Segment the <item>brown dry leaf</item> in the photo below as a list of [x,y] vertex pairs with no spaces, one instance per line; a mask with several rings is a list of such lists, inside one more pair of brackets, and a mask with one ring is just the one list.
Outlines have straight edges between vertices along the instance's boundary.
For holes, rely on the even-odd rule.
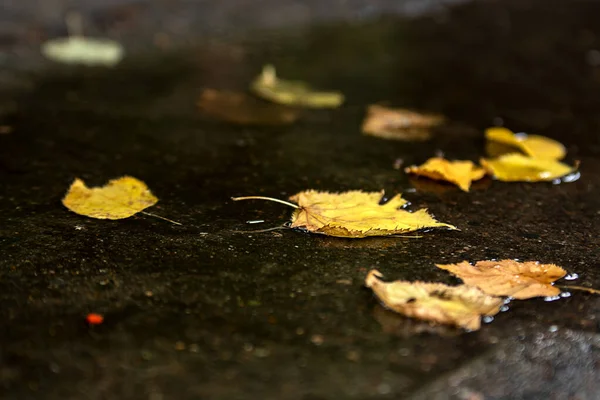
[[479,330],[481,322],[481,316],[491,316],[497,314],[504,302],[502,298],[489,296],[485,294],[477,288],[464,285],[454,287],[436,283],[398,281],[387,283],[380,280],[382,274],[376,270],[371,270],[366,277],[365,286],[371,288],[384,305],[397,312],[410,317],[446,324],[455,325],[471,330]]
[[111,180],[108,184],[102,187],[98,187],[88,188],[81,179],[75,179],[62,201],[63,205],[72,211],[78,214],[100,219],[110,219],[115,220],[129,217],[155,204],[159,200],[151,192],[148,188],[145,183],[133,177],[128,176],[124,176],[120,178]]
[[370,105],[367,109],[367,114],[362,126],[362,132],[367,135],[388,139],[407,141],[423,141],[431,138],[431,129],[443,123],[444,119],[441,115],[421,113],[405,109],[395,108],[389,108],[379,105]]
[[566,149],[561,143],[552,139],[538,135],[530,135],[523,133],[514,133],[507,128],[499,127],[487,128],[485,132],[486,139],[492,142],[499,143],[516,148],[531,157],[548,160],[559,160],[564,158],[566,154]]
[[295,106],[314,108],[337,108],[344,102],[344,96],[341,92],[335,91],[316,91],[307,84],[303,82],[299,81],[284,80],[277,77],[274,65],[266,65],[259,76],[252,81],[251,86],[252,91],[257,95],[265,99],[276,103]]
[[526,299],[539,296],[555,296],[560,294],[560,290],[551,284],[566,275],[566,271],[560,267],[553,264],[541,264],[535,261],[521,262],[507,259],[499,261],[480,261],[473,265],[466,261],[457,264],[437,265],[437,267],[448,271],[462,279],[465,284],[478,287],[487,294],[499,296],[508,296],[518,299]]
[[468,192],[472,181],[478,180],[484,177],[486,172],[483,168],[477,167],[472,161],[451,161],[438,157],[433,157],[420,166],[413,166],[405,168],[405,172],[422,176],[437,180],[444,180],[455,184],[461,188],[461,190]]
[[243,93],[228,91],[223,91],[212,89],[205,89],[202,93],[197,105],[206,114],[219,119],[238,124],[247,125],[284,125],[294,123],[298,118],[300,113],[298,109],[288,107],[262,101],[254,97],[249,96]]
[[256,196],[233,198],[233,200],[260,199],[275,201],[297,208],[292,215],[290,227],[331,236],[351,238],[361,238],[371,236],[382,236],[407,233],[427,228],[445,227],[451,229],[457,229],[453,225],[438,222],[424,208],[413,213],[399,208],[408,203],[400,195],[396,195],[384,204],[379,204],[384,192],[373,192],[351,191],[340,193],[334,193],[309,190],[292,195],[289,199],[298,205],[275,199]]
[[572,167],[568,165],[555,160],[542,159],[529,157],[516,153],[510,153],[494,159],[481,159],[480,163],[488,172],[498,180],[510,182],[515,181],[535,182],[542,181],[552,181],[572,173],[576,171],[576,167]]

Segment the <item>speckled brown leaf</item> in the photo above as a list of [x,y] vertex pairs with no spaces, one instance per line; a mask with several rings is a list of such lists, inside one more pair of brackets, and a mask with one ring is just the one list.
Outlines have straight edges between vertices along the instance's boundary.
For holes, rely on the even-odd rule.
[[289,107],[266,102],[239,92],[223,91],[212,89],[204,89],[197,104],[200,110],[206,114],[216,118],[236,124],[247,125],[284,125],[293,123],[299,118],[299,110]]
[[560,290],[551,284],[566,275],[566,271],[557,265],[551,264],[542,264],[536,261],[522,262],[507,259],[499,261],[480,261],[473,265],[466,261],[457,264],[437,265],[437,267],[448,271],[462,279],[465,284],[478,287],[487,294],[501,296],[508,296],[518,299],[526,299],[541,296],[555,296],[560,294]]
[[379,105],[372,105],[367,108],[367,114],[362,126],[362,132],[367,135],[388,139],[406,141],[423,141],[431,138],[431,129],[443,123],[444,119],[441,115],[421,113],[412,110],[397,108],[390,108]]
[[471,330],[479,330],[482,316],[491,316],[497,314],[503,304],[503,299],[487,295],[477,288],[464,285],[454,287],[436,283],[398,281],[386,283],[380,280],[382,274],[376,270],[371,270],[366,277],[365,286],[370,287],[385,306],[406,316],[446,324],[454,325]]

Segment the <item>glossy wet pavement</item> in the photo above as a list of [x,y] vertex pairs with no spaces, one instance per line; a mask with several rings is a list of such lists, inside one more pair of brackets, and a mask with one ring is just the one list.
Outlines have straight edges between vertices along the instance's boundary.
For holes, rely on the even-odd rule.
[[[452,284],[459,282],[432,264],[496,258],[514,258],[555,263],[580,276],[574,283],[599,288],[600,156],[600,29],[595,21],[600,9],[594,2],[512,2],[469,3],[444,13],[413,18],[390,17],[359,24],[341,23],[209,40],[190,48],[131,56],[115,70],[52,67],[36,73],[13,72],[30,90],[19,94],[17,112],[2,118],[13,130],[0,136],[0,247],[0,395],[12,399],[442,399],[597,399],[600,392],[600,298],[579,291],[551,303],[542,299],[509,303],[509,309],[474,333],[430,325],[396,315],[382,308],[362,283],[368,269],[376,267],[390,279],[429,280]],[[290,209],[270,202],[230,202],[230,196],[257,194],[282,198],[308,188],[336,191],[354,189],[404,192],[414,209],[426,207],[440,220],[459,226],[460,232],[430,232],[419,239],[383,238],[352,240],[315,236],[286,230],[263,233],[238,233],[280,225],[289,218]],[[581,179],[570,184],[505,184],[484,179],[469,193],[421,180],[412,181],[392,167],[399,157],[407,164],[420,163],[440,149],[447,157],[477,160],[483,153],[482,129],[500,121],[514,130],[546,135],[561,141],[569,148],[568,162],[581,161]],[[265,62],[275,63],[282,74],[346,92],[348,101],[340,110],[307,112],[301,122],[286,128],[234,127],[200,115],[194,105],[203,87],[243,89]],[[75,176],[97,185],[126,173],[144,180],[161,200],[150,211],[184,223],[181,227],[142,215],[119,221],[92,220],[68,212],[59,201]],[[428,143],[390,142],[360,135],[359,128],[366,104],[380,101],[447,114],[451,122]],[[87,327],[84,316],[91,311],[106,315],[101,326]],[[245,221],[263,219],[264,224],[248,225]]]

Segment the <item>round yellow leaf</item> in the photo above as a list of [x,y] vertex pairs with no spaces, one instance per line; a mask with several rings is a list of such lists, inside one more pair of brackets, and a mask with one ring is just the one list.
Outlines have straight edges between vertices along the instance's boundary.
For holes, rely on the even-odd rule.
[[518,149],[524,153],[532,157],[550,160],[559,160],[564,158],[566,154],[566,150],[563,144],[550,138],[538,135],[530,135],[523,133],[514,133],[507,128],[499,127],[487,128],[485,132],[486,139],[495,142],[501,143]]
[[106,185],[102,187],[98,187],[88,188],[81,179],[75,179],[62,201],[63,205],[72,211],[78,214],[100,219],[110,219],[115,220],[129,217],[155,204],[159,200],[151,192],[148,188],[145,183],[133,177],[125,176],[120,178],[112,180]]
[[575,171],[575,168],[555,160],[551,160],[528,157],[524,155],[516,153],[511,153],[495,159],[480,159],[481,165],[493,175],[496,179],[509,182],[520,181],[530,182],[547,181],[551,181],[569,174]]

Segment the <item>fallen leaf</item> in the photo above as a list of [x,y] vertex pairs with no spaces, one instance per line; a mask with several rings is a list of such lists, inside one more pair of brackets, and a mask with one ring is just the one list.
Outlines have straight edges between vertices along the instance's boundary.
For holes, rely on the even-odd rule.
[[427,177],[436,180],[444,180],[455,184],[461,188],[461,190],[468,192],[472,181],[478,180],[484,177],[486,172],[483,168],[477,167],[472,161],[449,161],[443,158],[435,157],[430,159],[420,166],[413,166],[405,168],[406,173],[414,174]]
[[413,337],[420,334],[430,334],[442,337],[456,337],[462,333],[450,325],[432,324],[430,322],[416,319],[407,319],[390,309],[378,303],[373,309],[373,318],[380,324],[383,333],[395,335],[402,337]]
[[84,64],[90,66],[96,65],[109,66],[113,66],[120,62],[123,57],[124,51],[123,47],[117,42],[109,39],[97,39],[81,37],[67,37],[50,40],[46,42],[42,45],[42,53],[48,58],[54,61],[72,64]]
[[42,44],[42,54],[53,61],[72,64],[82,64],[90,66],[98,65],[105,66],[113,66],[120,62],[124,54],[124,49],[121,44],[113,40],[88,38],[83,36],[83,26],[81,13],[71,12],[67,14],[65,21],[69,32],[69,36],[50,40]]
[[499,143],[516,148],[528,155],[534,158],[538,158],[548,160],[559,160],[564,158],[566,154],[566,150],[563,144],[550,138],[538,135],[530,135],[523,133],[514,133],[507,128],[499,127],[487,128],[485,132],[486,139],[493,142]]
[[555,160],[541,159],[529,157],[516,153],[510,153],[494,159],[481,159],[480,163],[487,171],[497,179],[503,181],[524,181],[528,182],[547,181],[551,181],[569,174],[575,172],[576,168],[570,166]]
[[370,105],[367,109],[367,114],[362,126],[362,132],[367,135],[388,139],[408,141],[423,141],[431,138],[431,129],[443,123],[444,119],[441,115],[420,113],[406,109],[397,109],[389,108],[379,105]]
[[276,75],[276,69],[271,65],[266,65],[263,69],[261,74],[251,83],[251,88],[254,93],[263,98],[273,102],[293,106],[297,106],[313,108],[335,108],[340,106],[344,102],[344,97],[342,93],[335,91],[314,91],[308,84],[298,81],[291,81],[279,79]]
[[504,302],[502,298],[487,295],[477,288],[464,285],[454,287],[436,283],[398,281],[387,283],[380,280],[382,274],[376,270],[371,270],[366,277],[365,286],[371,288],[385,306],[406,316],[446,324],[454,325],[471,330],[479,330],[481,323],[481,316],[491,316],[497,314]]
[[151,192],[144,182],[129,176],[125,176],[120,178],[111,180],[108,184],[102,187],[98,187],[88,188],[82,180],[78,179],[74,180],[62,202],[68,209],[78,214],[100,219],[110,219],[115,220],[129,217],[155,204],[159,200]]
[[371,236],[382,236],[407,233],[427,228],[445,227],[451,229],[457,229],[453,225],[438,222],[424,208],[413,213],[399,208],[408,203],[400,195],[396,195],[384,204],[379,204],[384,192],[373,192],[351,191],[340,193],[334,193],[309,190],[292,195],[289,199],[298,205],[292,203],[270,198],[255,196],[233,198],[233,200],[262,199],[280,202],[296,209],[292,215],[290,227],[331,236],[351,238],[361,238]]
[[475,286],[487,294],[499,296],[508,296],[518,299],[526,299],[541,296],[557,296],[561,290],[551,284],[566,275],[566,271],[560,267],[553,264],[541,264],[535,261],[521,262],[507,259],[499,261],[480,261],[473,265],[466,261],[456,264],[437,264],[437,267],[448,271],[462,279],[465,284]]
[[198,102],[198,107],[206,114],[219,119],[238,124],[247,125],[284,125],[293,123],[298,119],[300,110],[277,104],[268,103],[242,93],[227,91],[221,91],[213,89],[204,89]]
[[352,191],[340,193],[333,193],[308,190],[290,197],[291,201],[297,202],[299,208],[293,213],[291,227],[305,229],[311,232],[327,234],[331,236],[352,237],[378,236],[407,233],[426,228],[445,227],[456,230],[454,226],[436,221],[425,209],[412,212],[401,209],[407,202],[397,194],[384,204],[379,204],[384,192],[372,192]]

